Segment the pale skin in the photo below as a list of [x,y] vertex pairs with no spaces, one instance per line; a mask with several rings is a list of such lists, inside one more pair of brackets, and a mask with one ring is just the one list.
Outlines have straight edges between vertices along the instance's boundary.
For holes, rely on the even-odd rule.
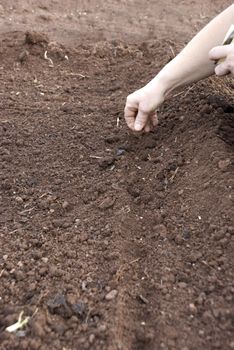
[[[146,85],[128,96],[125,107],[124,114],[127,125],[133,131],[139,132],[140,131],[148,132],[154,129],[158,125],[158,120],[156,110],[164,101],[167,96],[173,91],[178,88],[198,81],[214,74],[221,76],[228,74],[234,76],[234,44],[222,45],[223,40],[229,28],[234,22],[234,3],[215,18],[197,34],[181,52],[171,61]],[[217,64],[221,58],[222,62]]]

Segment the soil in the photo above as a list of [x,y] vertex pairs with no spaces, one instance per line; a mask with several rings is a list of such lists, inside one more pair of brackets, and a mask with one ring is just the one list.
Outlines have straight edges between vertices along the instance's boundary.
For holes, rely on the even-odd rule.
[[[83,2],[67,1],[65,11],[63,1],[5,1],[1,1],[0,91],[0,202],[0,350],[24,349],[167,350],[234,349],[234,289],[233,278],[234,214],[233,209],[234,189],[234,109],[233,80],[213,78],[196,84],[174,94],[161,108],[159,114],[160,124],[157,130],[147,135],[133,135],[127,128],[123,119],[123,110],[127,93],[141,86],[156,74],[202,25],[232,1],[179,1],[169,0],[162,2],[147,0],[147,7],[143,1],[91,1]],[[18,321],[20,313],[29,318],[27,325],[12,334],[5,329]]]

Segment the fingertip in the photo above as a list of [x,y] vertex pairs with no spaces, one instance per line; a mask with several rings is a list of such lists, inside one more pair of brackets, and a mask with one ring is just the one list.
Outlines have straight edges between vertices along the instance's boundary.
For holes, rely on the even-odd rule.
[[137,131],[142,131],[143,127],[141,124],[136,122],[134,126],[134,130]]
[[157,114],[153,114],[150,119],[151,119],[151,122],[154,127],[156,127],[158,124],[158,119]]
[[215,56],[216,48],[212,48],[209,52],[208,55],[210,60],[211,58],[211,60],[215,59]]
[[150,126],[148,125],[147,124],[144,130],[146,133],[150,132],[151,130]]

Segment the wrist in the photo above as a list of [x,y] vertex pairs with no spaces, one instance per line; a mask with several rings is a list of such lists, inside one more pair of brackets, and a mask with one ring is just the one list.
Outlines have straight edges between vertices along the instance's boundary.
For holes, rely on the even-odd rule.
[[166,97],[170,92],[174,90],[174,83],[171,79],[170,75],[168,75],[164,66],[164,69],[159,72],[146,86],[152,90],[157,91],[157,93],[158,93],[164,97]]

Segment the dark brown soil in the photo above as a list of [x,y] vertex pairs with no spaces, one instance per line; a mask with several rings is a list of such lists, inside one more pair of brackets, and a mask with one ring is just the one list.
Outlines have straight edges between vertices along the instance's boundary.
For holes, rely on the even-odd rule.
[[[76,31],[70,33],[65,20],[63,40],[58,40],[62,26],[60,21],[58,31],[48,24],[39,31],[40,21],[35,19],[35,32],[23,26],[23,17],[32,24],[31,11],[26,12],[17,4],[14,11],[16,23],[9,30],[1,24],[0,71],[0,202],[0,350],[38,349],[150,350],[167,350],[234,349],[234,287],[233,278],[234,214],[233,210],[234,186],[234,111],[233,80],[210,79],[174,94],[162,107],[160,113],[160,125],[153,134],[136,136],[130,133],[123,120],[123,109],[127,94],[147,82],[172,56],[190,36],[187,26],[181,25],[180,18],[186,21],[189,13],[196,13],[191,31],[205,22],[228,3],[220,5],[220,1],[181,1],[175,19],[173,40],[165,39],[165,20],[149,13],[150,6],[156,6],[161,13],[175,13],[176,1],[165,1],[165,7],[150,0],[145,13],[150,17],[144,23],[145,32],[124,35],[123,27],[131,5],[111,0],[104,12],[102,19],[97,25],[105,27],[111,20],[110,9],[118,20],[112,28],[116,40],[102,40],[88,28],[88,20],[80,26],[86,40],[80,37],[74,45]],[[23,310],[23,317],[30,317],[28,324],[17,332],[9,333],[6,328],[15,323]],[[62,10],[61,1],[48,1],[47,10],[54,24],[53,9]],[[89,14],[101,15],[100,7],[93,1],[83,6]],[[149,36],[153,15],[156,19],[157,35]],[[10,2],[3,2],[2,12],[8,14]],[[141,2],[135,1],[134,13],[138,13]],[[36,7],[35,2],[26,1],[25,5]],[[125,14],[121,23],[119,11]]]

